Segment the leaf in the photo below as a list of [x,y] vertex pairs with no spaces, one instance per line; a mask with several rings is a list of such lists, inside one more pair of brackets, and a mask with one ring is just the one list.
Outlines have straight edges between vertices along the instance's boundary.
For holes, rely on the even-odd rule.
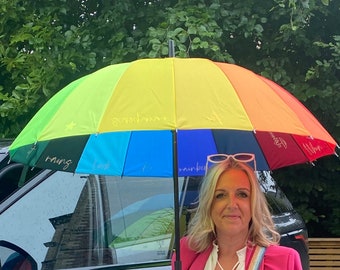
[[192,26],[190,26],[187,31],[189,35],[192,35],[197,33],[197,28]]

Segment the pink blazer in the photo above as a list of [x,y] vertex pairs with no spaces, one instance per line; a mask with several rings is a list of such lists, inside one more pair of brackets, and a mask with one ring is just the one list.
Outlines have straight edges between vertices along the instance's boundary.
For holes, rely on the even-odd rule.
[[[261,270],[302,270],[302,267],[300,257],[297,251],[291,248],[280,246],[271,245],[267,248],[262,261],[259,268]],[[201,253],[197,253],[189,248],[187,242],[187,238],[183,237],[181,240],[180,249],[181,254],[182,270],[203,270],[207,260],[210,254],[212,249],[212,245],[207,249]],[[246,251],[246,270],[248,270],[248,266],[252,257],[254,249],[248,247]],[[172,269],[174,269],[174,263],[176,258],[175,252],[172,257]]]

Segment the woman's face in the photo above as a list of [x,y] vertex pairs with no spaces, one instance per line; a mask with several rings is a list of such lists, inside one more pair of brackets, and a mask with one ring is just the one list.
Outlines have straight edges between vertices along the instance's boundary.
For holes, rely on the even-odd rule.
[[241,170],[236,169],[232,169],[222,173],[217,183],[211,208],[211,215],[216,228],[217,235],[235,236],[239,235],[245,237],[247,236],[249,225],[251,218],[251,200],[250,202],[251,188],[250,183],[246,173]]

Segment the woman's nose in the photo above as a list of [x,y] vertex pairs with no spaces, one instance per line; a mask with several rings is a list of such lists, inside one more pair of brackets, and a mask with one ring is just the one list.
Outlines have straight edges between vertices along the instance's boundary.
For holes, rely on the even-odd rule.
[[237,205],[235,196],[229,196],[228,203],[228,207],[236,207]]

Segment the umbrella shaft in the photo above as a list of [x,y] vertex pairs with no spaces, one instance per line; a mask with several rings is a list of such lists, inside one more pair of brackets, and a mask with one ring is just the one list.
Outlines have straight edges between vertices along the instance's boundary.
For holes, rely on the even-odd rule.
[[179,215],[180,213],[179,198],[179,194],[178,173],[178,162],[177,141],[177,134],[176,130],[172,130],[173,144],[173,170],[174,192],[174,197],[175,219],[175,250],[176,254],[175,267],[176,270],[180,270],[182,269],[181,265],[180,252],[180,219]]

